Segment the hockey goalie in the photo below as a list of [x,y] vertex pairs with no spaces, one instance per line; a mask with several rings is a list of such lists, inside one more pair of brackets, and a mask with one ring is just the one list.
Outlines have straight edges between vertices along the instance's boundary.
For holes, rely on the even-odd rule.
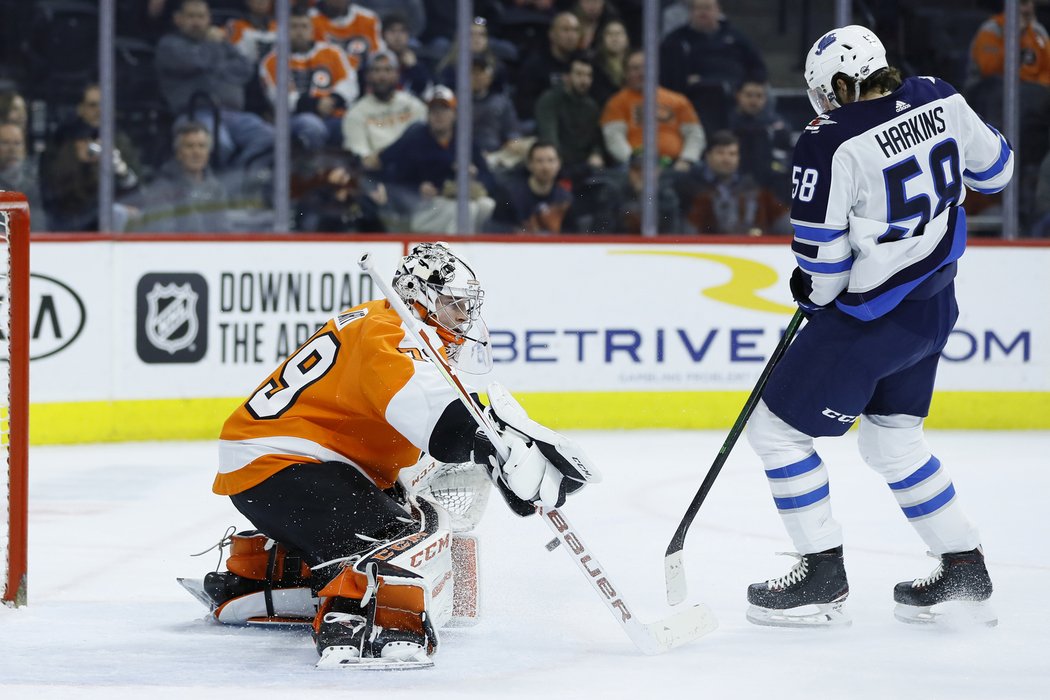
[[[274,371],[227,420],[220,435],[219,468],[212,490],[228,497],[257,530],[223,538],[230,548],[225,571],[210,572],[200,584],[182,583],[211,608],[214,619],[227,624],[310,623],[320,658],[319,667],[404,668],[429,666],[438,646],[438,629],[449,623],[469,624],[477,612],[477,540],[468,533],[481,517],[493,482],[513,511],[522,516],[561,505],[568,496],[598,475],[575,443],[531,421],[512,396],[498,385],[490,385],[488,410],[511,454],[501,460],[453,389],[429,360],[386,300],[361,304],[334,317]],[[453,367],[473,373],[490,368],[486,326],[480,314],[484,293],[470,265],[443,243],[418,244],[400,263],[392,280],[395,292],[425,325],[427,335]]]

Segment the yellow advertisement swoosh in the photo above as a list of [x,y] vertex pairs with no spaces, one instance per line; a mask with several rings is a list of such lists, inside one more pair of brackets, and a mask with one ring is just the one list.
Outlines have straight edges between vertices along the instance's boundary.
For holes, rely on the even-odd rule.
[[757,292],[771,287],[779,281],[779,276],[775,270],[767,265],[748,259],[711,253],[653,250],[630,251],[626,250],[613,250],[610,254],[629,255],[645,255],[692,258],[699,259],[720,264],[729,268],[731,275],[729,281],[724,284],[704,289],[701,294],[713,300],[738,307],[764,312],[790,314],[794,313],[796,307],[771,301],[757,294]]

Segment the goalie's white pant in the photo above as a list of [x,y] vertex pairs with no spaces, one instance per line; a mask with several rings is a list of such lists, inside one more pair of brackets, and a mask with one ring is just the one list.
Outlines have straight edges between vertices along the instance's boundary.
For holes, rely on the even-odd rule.
[[[905,515],[933,554],[971,550],[979,545],[979,534],[960,509],[949,474],[930,452],[923,435],[921,418],[907,415],[877,416],[864,415],[860,422],[858,447],[865,462],[884,477]],[[747,434],[750,444],[762,461],[776,505],[797,552],[804,554],[819,552],[842,544],[841,525],[832,517],[828,471],[814,448],[813,439],[790,426],[771,412],[761,400],[750,420]]]

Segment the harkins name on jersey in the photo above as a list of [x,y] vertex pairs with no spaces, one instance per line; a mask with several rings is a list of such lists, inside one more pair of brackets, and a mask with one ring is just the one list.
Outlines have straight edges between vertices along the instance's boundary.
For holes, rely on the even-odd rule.
[[931,109],[916,113],[915,115],[896,122],[880,133],[876,133],[874,137],[886,158],[891,158],[899,154],[903,150],[921,143],[946,130],[946,125],[943,115],[943,106],[937,106]]

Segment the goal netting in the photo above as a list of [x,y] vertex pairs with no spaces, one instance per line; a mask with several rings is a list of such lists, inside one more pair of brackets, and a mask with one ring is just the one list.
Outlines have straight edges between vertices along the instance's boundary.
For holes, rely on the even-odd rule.
[[0,382],[0,513],[0,593],[6,605],[23,605],[26,600],[27,537],[28,380],[28,304],[29,282],[28,256],[29,238],[29,211],[24,195],[0,190],[0,316]]

